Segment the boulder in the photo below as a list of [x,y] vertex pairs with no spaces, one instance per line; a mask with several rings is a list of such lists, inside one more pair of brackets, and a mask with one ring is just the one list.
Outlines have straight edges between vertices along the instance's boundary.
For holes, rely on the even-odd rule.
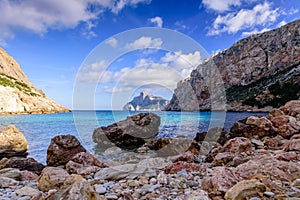
[[102,168],[106,167],[106,166],[97,156],[84,152],[79,152],[81,153],[77,153],[71,160],[78,163],[83,164],[83,166],[96,166]]
[[20,180],[22,176],[22,174],[20,170],[19,169],[11,168],[4,168],[6,169],[1,169],[0,172],[0,177],[4,177],[11,178],[16,180]]
[[246,179],[256,174],[262,174],[266,176],[271,180],[292,181],[300,177],[300,167],[297,163],[284,161],[283,160],[279,160],[272,156],[268,155],[264,155],[256,157],[255,157],[250,160],[249,161],[238,166],[236,168],[238,174],[245,179]]
[[66,180],[66,179],[71,176],[67,173],[67,171],[61,168],[55,167],[48,167],[44,168],[38,180],[38,184],[37,185],[39,190],[46,192],[52,189],[56,189],[57,190],[63,187]]
[[140,147],[145,143],[147,139],[153,139],[158,133],[160,122],[160,117],[155,114],[151,113],[139,113],[132,116],[127,117],[127,119],[118,122],[110,125],[106,127],[101,127],[94,130],[93,135],[93,140],[101,146],[111,145],[115,145],[121,148],[130,149],[134,149]]
[[0,159],[4,157],[8,157],[19,156],[23,157],[27,156],[28,152],[28,144],[26,139],[24,135],[13,125],[9,125],[9,126],[1,130],[0,131]]
[[299,114],[300,114],[300,100],[293,100],[288,102],[284,105],[285,106],[280,107],[280,110],[284,112],[287,115],[295,117]]
[[293,137],[296,136],[300,136],[300,135],[294,135],[287,143],[287,147],[285,149],[289,151],[296,151],[300,152],[300,137]]
[[64,165],[76,155],[77,153],[82,152],[86,152],[85,148],[82,146],[75,136],[71,135],[59,135],[51,139],[51,142],[47,150],[47,157],[46,162],[48,166],[55,166]]
[[241,180],[242,180],[237,173],[236,173],[234,169],[226,168],[228,167],[214,167],[211,172],[204,176],[201,182],[201,188],[206,191],[208,192],[210,197],[222,195],[222,196],[234,185]]
[[257,180],[253,179],[254,180],[246,180],[239,182],[227,191],[225,195],[225,200],[238,200],[247,199],[253,197],[259,197],[263,194],[262,193],[266,191],[266,187],[264,184]]
[[101,198],[99,196],[89,182],[82,178],[78,180],[76,180],[70,185],[65,188],[61,189],[56,192],[51,194],[44,199],[47,200],[55,200],[59,199],[70,200],[80,199],[85,200],[96,200]]
[[277,131],[281,136],[285,138],[289,138],[295,134],[299,134],[300,132],[300,123],[294,117],[286,115],[281,115],[279,116],[273,117],[271,120],[274,126],[277,130]]
[[245,153],[253,151],[252,150],[252,146],[251,142],[248,138],[242,137],[238,137],[231,139],[225,143],[224,147],[224,151],[227,152],[236,153],[240,153],[245,152]]
[[236,155],[234,153],[230,152],[225,152],[221,153],[218,153],[214,158],[213,165],[216,166],[223,166],[232,161]]
[[45,166],[42,164],[38,162],[33,158],[27,158],[13,157],[8,160],[7,161],[4,167],[7,168],[16,168],[20,170],[27,170],[32,172],[38,175],[40,175],[41,171],[43,170]]
[[253,136],[257,136],[261,138],[265,137],[266,136],[272,136],[276,135],[276,131],[275,131],[271,121],[265,117],[261,117],[251,116],[247,118],[239,121],[235,123],[234,124],[230,131],[232,135],[231,138],[237,137],[241,137],[252,138]]
[[288,140],[283,138],[281,135],[278,135],[274,137],[269,138],[271,137],[269,137],[263,138],[263,139],[265,146],[266,146],[270,149],[281,149],[283,145],[284,146],[288,141]]

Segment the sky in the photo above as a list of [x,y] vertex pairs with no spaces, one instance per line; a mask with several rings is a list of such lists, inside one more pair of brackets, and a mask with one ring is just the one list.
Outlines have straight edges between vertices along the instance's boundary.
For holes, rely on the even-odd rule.
[[6,50],[20,64],[22,69],[34,85],[45,92],[48,97],[65,106],[72,109],[119,109],[134,96],[144,90],[155,95],[170,99],[178,81],[187,78],[192,70],[205,59],[213,54],[230,47],[235,42],[250,35],[274,29],[300,18],[300,0],[147,0],[70,0],[66,1],[56,0],[0,0],[0,46]]

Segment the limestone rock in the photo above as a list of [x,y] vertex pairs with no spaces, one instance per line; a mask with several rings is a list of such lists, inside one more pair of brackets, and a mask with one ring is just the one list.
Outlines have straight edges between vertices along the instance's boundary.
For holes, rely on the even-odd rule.
[[151,113],[139,113],[132,116],[127,117],[127,119],[118,122],[113,124],[106,127],[101,127],[94,130],[93,137],[94,142],[98,143],[100,146],[109,144],[118,146],[119,147],[128,149],[132,149],[140,147],[145,143],[147,139],[152,139],[158,134],[158,130],[160,123],[160,117],[155,114]]
[[1,130],[0,131],[0,159],[4,157],[23,156],[27,156],[28,152],[28,145],[27,141],[25,137],[14,125],[11,125]]
[[18,63],[1,48],[0,49],[0,114],[16,114],[25,113],[29,114],[40,113],[68,112],[70,112],[70,110],[62,106],[57,104],[52,100],[46,97],[43,91],[36,88],[28,79],[24,73],[21,69]]
[[42,191],[46,192],[52,189],[59,189],[63,187],[64,183],[70,175],[68,174],[66,170],[60,168],[52,167],[47,167],[43,169],[43,170],[38,181],[38,189]]
[[262,193],[266,190],[266,186],[264,184],[257,180],[253,179],[254,180],[245,180],[238,183],[228,190],[225,195],[225,199],[228,200],[241,200],[253,197],[260,197]]
[[[223,103],[226,99],[227,110],[233,110],[246,111],[269,110],[273,107],[279,107],[290,100],[299,99],[300,95],[299,89],[300,85],[299,75],[300,69],[299,63],[300,59],[299,36],[300,20],[297,20],[277,29],[254,35],[242,39],[233,44],[231,47],[212,56],[201,64],[191,72],[190,76],[178,83],[167,110],[190,110],[194,111],[198,110],[225,109]],[[215,78],[219,73],[220,77]],[[222,91],[225,90],[226,94]]]
[[75,136],[71,135],[59,135],[51,139],[51,142],[47,150],[47,159],[46,161],[48,166],[55,166],[64,165],[70,160],[78,153],[81,152],[86,152],[85,148],[82,146]]

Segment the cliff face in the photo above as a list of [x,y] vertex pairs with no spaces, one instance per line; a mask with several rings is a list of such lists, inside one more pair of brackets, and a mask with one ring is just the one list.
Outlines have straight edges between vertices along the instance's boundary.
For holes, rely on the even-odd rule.
[[[212,105],[212,92],[223,86],[225,93],[221,93],[213,100],[224,99],[227,101],[227,109],[243,111],[246,110],[268,110],[272,107],[278,107],[284,104],[291,99],[299,99],[300,95],[300,19],[277,29],[245,38],[237,42],[231,47],[213,56],[198,66],[187,79],[179,82],[170,103],[167,107],[167,110],[210,110]],[[214,80],[216,70],[219,74],[224,84],[217,84],[218,80]]]
[[18,114],[45,113],[66,112],[70,112],[70,110],[62,106],[57,104],[52,100],[46,97],[43,91],[36,88],[28,79],[24,73],[21,69],[19,65],[12,57],[8,55],[6,51],[0,48],[0,114]]
[[169,102],[168,100],[163,99],[163,98],[150,95],[145,92],[141,92],[139,96],[135,97],[134,97],[132,101],[123,106],[123,110],[129,110],[133,111],[146,110],[157,111],[165,109],[165,108]]

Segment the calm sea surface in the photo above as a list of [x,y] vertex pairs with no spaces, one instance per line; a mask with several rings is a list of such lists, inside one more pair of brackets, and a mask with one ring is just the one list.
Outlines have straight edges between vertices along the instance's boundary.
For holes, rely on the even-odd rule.
[[[128,116],[134,114],[134,112],[122,111],[73,111],[73,113],[64,113],[41,115],[0,115],[0,127],[1,129],[13,123],[25,136],[29,144],[29,156],[34,158],[40,162],[45,163],[46,157],[46,152],[52,138],[57,135],[66,134],[71,134],[77,137],[88,151],[97,154],[96,145],[92,140],[92,134],[94,129],[100,126],[105,126],[120,120],[124,119]],[[250,115],[266,115],[266,113],[229,112],[225,113],[218,112],[214,113],[208,112],[154,112],[161,117],[161,124],[159,133],[157,137],[186,137],[193,138],[197,132],[206,131],[212,127],[219,127],[223,126],[225,129],[229,130],[233,123]]]

